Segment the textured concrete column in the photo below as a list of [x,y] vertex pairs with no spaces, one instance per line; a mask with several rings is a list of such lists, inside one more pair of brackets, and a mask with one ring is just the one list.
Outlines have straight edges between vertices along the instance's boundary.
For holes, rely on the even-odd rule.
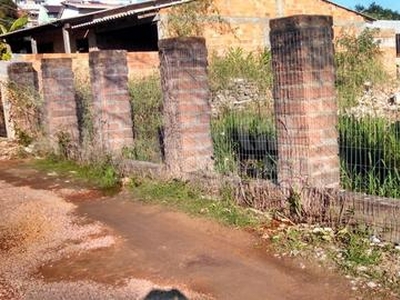
[[213,167],[212,155],[213,151],[210,128],[210,114],[211,110],[209,104],[210,92],[207,77],[207,51],[204,39],[200,38],[173,38],[161,40],[159,44],[163,98],[165,162],[172,174],[177,175],[189,172],[206,171],[211,171]]
[[59,58],[55,59],[42,59],[41,62],[42,77],[44,108],[44,126],[47,133],[51,140],[57,141],[59,133],[67,134],[73,143],[77,143],[79,138],[77,115],[74,87],[74,79],[72,69],[72,60],[69,58]]
[[89,53],[89,61],[93,100],[94,128],[98,142],[104,151],[119,155],[120,150],[125,146],[129,146],[133,145],[133,124],[131,111],[130,98],[128,87],[128,69],[127,64],[126,51],[116,50],[112,51],[94,51]]
[[327,16],[309,16],[301,15],[291,17],[271,20],[270,24],[271,30],[270,34],[274,77],[274,89],[275,111],[278,140],[278,180],[280,184],[293,187],[297,186],[311,185],[315,187],[334,187],[339,185],[339,169],[337,121],[337,107],[334,82],[335,82],[332,18]]
[[[13,89],[14,96],[24,97],[35,97],[38,92],[38,74],[34,69],[32,63],[24,62],[14,62],[7,65],[7,85],[2,88],[2,97],[4,108],[5,123],[8,137],[13,138],[15,134],[14,129],[18,128],[18,129],[28,133],[34,128],[39,128],[40,116],[38,115],[33,115],[34,111],[28,111],[29,108],[14,107],[13,102],[16,101],[20,101],[23,105],[26,99],[9,99],[10,95],[10,89]],[[30,99],[35,101],[35,98]]]

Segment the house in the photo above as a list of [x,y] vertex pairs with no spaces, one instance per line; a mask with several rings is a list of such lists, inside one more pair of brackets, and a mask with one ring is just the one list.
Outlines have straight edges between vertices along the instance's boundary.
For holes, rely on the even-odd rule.
[[156,0],[140,3],[136,3],[68,18],[60,19],[44,24],[30,28],[26,28],[2,35],[1,36],[11,47],[13,53],[67,53],[86,52],[97,49],[124,49],[128,51],[156,51],[158,40],[158,13],[160,9],[187,2],[187,0]]
[[[104,0],[98,3],[90,2],[76,3],[76,0],[69,0],[66,4],[70,9],[68,14],[61,12],[64,17],[45,24],[8,33],[0,36],[11,46],[13,53],[84,53],[93,50],[124,49],[130,52],[158,52],[158,41],[163,38],[172,37],[169,24],[173,14],[173,8],[185,3],[199,0],[136,0],[136,2],[112,8],[104,9],[127,0]],[[200,25],[203,30],[202,34],[206,39],[208,49],[210,53],[222,54],[230,48],[239,47],[246,51],[262,51],[270,46],[269,41],[269,21],[274,18],[300,14],[323,15],[330,15],[333,19],[333,28],[335,37],[343,31],[359,32],[374,23],[375,19],[361,13],[326,0],[213,0],[214,12],[205,16]],[[386,32],[380,38],[386,42],[384,50],[385,62],[390,72],[396,73],[396,44],[394,32]],[[88,8],[89,3],[93,4],[92,9],[102,9],[102,10],[79,15]],[[72,16],[72,8],[76,10],[76,16]]]
[[98,11],[114,8],[121,5],[115,4],[107,4],[101,3],[97,1],[96,2],[92,1],[81,1],[71,0],[62,2],[62,6],[59,13],[59,19],[66,19],[77,16],[87,14]]
[[[151,0],[93,12],[82,15],[70,16],[62,12],[65,17],[46,24],[9,33],[1,36],[11,47],[13,53],[65,53],[86,52],[92,49],[125,49],[129,51],[157,51],[157,40],[170,36],[168,29],[168,20],[172,7],[191,0]],[[246,1],[238,0],[213,0],[218,13],[218,19],[228,26],[222,31],[215,30],[215,22],[213,16],[204,21],[204,35],[207,41],[207,45],[211,51],[223,52],[228,47],[240,47],[248,51],[261,50],[269,46],[269,19],[297,14],[317,14],[332,15],[334,22],[334,28],[335,32],[348,28],[358,29],[363,28],[374,19],[360,13],[336,4],[327,0],[250,0]],[[83,10],[86,4],[80,4],[68,2],[66,7]]]
[[396,20],[378,20],[373,22],[373,23],[368,25],[369,28],[376,28],[382,31],[390,32],[389,37],[395,36],[395,41],[391,38],[387,39],[381,38],[380,42],[383,46],[392,47],[390,48],[395,47],[396,51],[396,55],[398,64],[400,64],[400,21]]

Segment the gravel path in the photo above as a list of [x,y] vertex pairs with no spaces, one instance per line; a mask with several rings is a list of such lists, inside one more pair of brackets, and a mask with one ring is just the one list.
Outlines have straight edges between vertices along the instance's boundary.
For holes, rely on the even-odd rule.
[[[83,255],[100,249],[117,247],[121,240],[113,234],[111,230],[99,222],[91,221],[79,216],[75,213],[76,205],[66,201],[59,194],[68,194],[68,189],[60,189],[55,192],[24,186],[20,182],[17,187],[0,179],[0,300],[15,299],[144,299],[149,292],[155,289],[166,290],[170,287],[160,287],[147,280],[132,278],[126,278],[118,286],[100,283],[88,280],[50,282],[41,276],[39,270],[43,266],[59,260]],[[184,292],[194,298],[199,298],[197,294],[185,290]],[[0,166],[4,170],[5,166]]]

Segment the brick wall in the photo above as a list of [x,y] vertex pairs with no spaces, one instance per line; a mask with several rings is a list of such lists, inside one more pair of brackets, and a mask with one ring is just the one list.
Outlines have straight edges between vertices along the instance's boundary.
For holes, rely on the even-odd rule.
[[337,106],[334,82],[335,78],[333,47],[332,18],[324,16],[297,16],[271,20],[271,44],[274,80],[274,99],[278,144],[278,179],[279,183],[290,187],[308,185],[315,187],[339,187],[339,179],[338,134],[336,129],[337,119]]
[[158,52],[127,52],[127,60],[129,72],[129,77],[143,77],[154,74],[159,72],[159,64],[160,64]]
[[[313,15],[328,15],[333,17],[334,30],[335,34],[340,32],[342,29],[353,28],[362,28],[366,22],[363,17],[353,12],[322,0],[250,0],[246,1],[238,0],[215,0],[215,5],[218,10],[221,17],[230,26],[223,26],[207,21],[204,27],[204,36],[207,42],[207,47],[210,53],[215,52],[221,54],[231,47],[240,47],[248,51],[259,51],[269,46],[269,20],[274,18],[286,16],[302,14]],[[161,15],[168,15],[168,10],[162,10]]]
[[63,134],[65,139],[64,142],[68,139],[71,145],[78,143],[79,136],[76,105],[74,87],[74,80],[72,68],[72,60],[68,58],[46,58],[42,60],[41,69],[43,89],[43,110],[45,131],[53,146],[57,150],[68,150],[66,149],[57,149],[60,134]]
[[394,29],[380,29],[374,36],[376,41],[380,42],[381,58],[383,63],[385,67],[387,72],[394,77],[397,73],[396,62],[396,41],[395,37],[396,33]]
[[90,52],[89,57],[90,74],[92,89],[95,138],[98,146],[107,153],[111,153],[119,155],[123,146],[133,146],[133,127],[130,101],[130,97],[128,89],[128,71],[126,55],[126,51],[116,50],[110,50],[108,51],[96,51]]
[[[48,54],[20,54],[16,55],[15,60],[19,60],[33,63],[35,70],[40,71],[41,59],[46,58],[70,58],[72,61],[72,68],[75,74],[87,75],[88,77],[89,71],[89,53],[73,53],[69,54],[63,53],[50,53]],[[141,76],[145,76],[153,74],[154,72],[158,72],[159,62],[158,52],[127,52],[127,60],[129,72],[129,77]]]
[[206,172],[214,170],[212,158],[213,150],[211,138],[210,121],[211,110],[209,103],[210,93],[207,75],[207,52],[204,39],[198,38],[174,38],[159,41],[163,97],[165,163],[170,172],[176,176],[186,173],[201,171]]
[[[22,131],[26,133],[32,133],[37,132],[40,125],[39,122],[39,110],[35,110],[35,105],[39,104],[34,102],[40,100],[36,97],[38,92],[38,75],[31,63],[25,62],[17,62],[9,64],[7,69],[8,79],[8,90],[4,95],[11,104],[10,106],[9,117],[12,121],[13,129]],[[33,103],[29,103],[29,101],[33,101]],[[30,108],[29,105],[33,105]]]

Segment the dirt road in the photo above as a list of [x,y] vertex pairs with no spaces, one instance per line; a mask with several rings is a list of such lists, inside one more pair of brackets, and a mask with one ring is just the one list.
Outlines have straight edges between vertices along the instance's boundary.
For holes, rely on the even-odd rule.
[[[327,271],[301,267],[298,263],[281,261],[257,246],[257,239],[252,235],[243,231],[227,228],[210,221],[190,217],[182,213],[170,211],[163,207],[146,205],[132,199],[127,191],[112,197],[106,197],[70,179],[60,178],[52,174],[44,174],[34,170],[23,163],[0,161],[0,299],[185,299],[183,295],[190,299],[353,299],[350,294],[351,288],[346,280]],[[167,295],[162,291],[176,288]]]

